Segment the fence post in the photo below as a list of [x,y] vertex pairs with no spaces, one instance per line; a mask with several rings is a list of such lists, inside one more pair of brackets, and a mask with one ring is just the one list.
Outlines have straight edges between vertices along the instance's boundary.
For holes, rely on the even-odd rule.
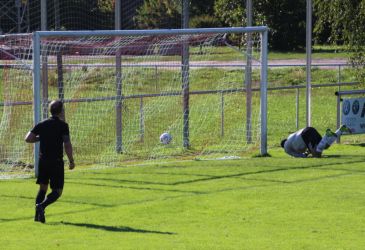
[[[247,143],[252,143],[252,34],[249,32],[246,34],[247,38],[246,61],[245,74],[246,96],[246,139]],[[246,3],[246,10],[247,26],[252,26],[252,0],[247,0]]]
[[140,138],[141,142],[144,142],[144,116],[143,105],[144,107],[143,101],[143,97],[140,97]]
[[300,91],[298,87],[296,90],[296,129],[299,129],[299,93]]
[[338,65],[338,82],[340,85],[341,81],[341,65]]
[[[337,103],[336,120],[336,128],[339,128],[340,126],[341,120],[340,116],[341,116],[340,110],[341,110],[340,104],[341,102],[341,98],[339,94],[337,97]],[[341,65],[338,65],[338,93],[340,93],[341,89]],[[340,143],[340,137],[338,137],[336,141],[338,143]]]
[[[190,100],[189,90],[190,86],[189,81],[189,74],[190,76],[189,69],[189,44],[186,40],[182,45],[181,66],[182,85],[183,101],[183,147],[187,149],[190,147],[189,128],[189,98]],[[189,27],[189,1],[185,0],[183,1],[183,5],[182,26],[185,29]]]
[[225,136],[224,135],[224,92],[221,92],[221,137]]
[[[115,123],[116,121],[116,153],[122,153],[123,149],[123,135],[122,137],[123,129],[123,123],[122,104],[123,106],[122,91],[123,86],[122,83],[122,62],[121,51],[117,49],[115,57],[115,69],[116,75],[115,79],[116,83],[116,94],[117,98],[115,106],[116,118]],[[115,0],[115,6],[114,25],[115,30],[121,30],[121,0]]]
[[157,91],[158,87],[158,66],[156,65],[154,66],[155,70],[155,91]]
[[311,87],[312,89],[311,82],[311,75],[312,53],[312,0],[307,0],[306,3],[306,56],[306,126],[311,126]]
[[[337,96],[337,105],[336,124],[336,128],[339,128],[340,127],[341,119],[341,96],[339,93]],[[339,143],[340,143],[340,136],[338,136],[336,142]],[[340,92],[341,91],[337,92],[340,93]]]

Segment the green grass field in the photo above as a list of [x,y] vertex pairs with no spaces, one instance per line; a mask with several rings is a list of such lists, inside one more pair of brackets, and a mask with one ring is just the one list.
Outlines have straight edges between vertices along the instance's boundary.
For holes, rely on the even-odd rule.
[[364,249],[365,243],[365,194],[365,148],[363,144],[349,145],[335,145],[326,151],[323,158],[294,159],[288,156],[281,150],[275,149],[270,152],[273,157],[250,157],[237,160],[222,160],[173,162],[99,169],[78,169],[66,172],[66,181],[64,193],[60,200],[48,208],[46,214],[46,224],[33,222],[34,203],[37,187],[33,178],[6,180],[0,181],[0,212],[0,245],[2,249],[200,249]]
[[[157,98],[144,100],[146,130],[143,144],[140,139],[139,120],[140,99],[124,102],[125,139],[133,154],[116,155],[114,147],[114,101],[103,107],[100,103],[82,104],[67,104],[67,118],[71,127],[76,163],[80,164],[75,171],[67,171],[64,193],[60,200],[47,209],[47,224],[33,222],[35,196],[38,188],[34,178],[14,179],[9,178],[17,173],[7,166],[0,174],[0,249],[198,249],[365,249],[365,195],[365,159],[364,134],[342,137],[343,144],[330,147],[321,159],[295,159],[288,156],[278,147],[280,140],[295,130],[296,90],[268,92],[268,147],[271,157],[255,157],[259,151],[257,143],[246,151],[229,150],[243,140],[235,138],[243,123],[236,117],[245,117],[244,109],[237,108],[237,103],[245,103],[245,97],[239,94],[225,95],[225,137],[219,140],[221,95],[191,97],[192,108],[191,115],[193,149],[187,152],[180,149],[181,139],[176,135],[171,146],[165,148],[158,143],[158,135],[168,126],[172,132],[181,130],[180,113],[180,99]],[[3,142],[0,148],[0,163],[7,158],[31,160],[32,147],[24,143],[23,138],[32,123],[31,105],[11,109],[0,107],[1,123],[0,138]],[[114,96],[114,71],[90,68],[65,73],[68,84],[77,86],[64,92],[70,98],[85,98],[91,96]],[[179,91],[181,80],[171,87],[172,69],[155,71],[132,71],[129,84],[125,79],[125,95]],[[232,69],[192,70],[191,91],[239,88],[242,81],[242,71]],[[339,87],[313,88],[312,124],[321,133],[328,127],[334,129],[336,124],[336,99],[334,93]],[[306,76],[304,67],[269,69],[269,87],[304,85]],[[336,83],[339,79],[337,70],[312,68],[312,83]],[[19,71],[10,71],[9,82],[17,82],[12,91],[31,101],[30,75],[26,76],[20,85],[16,80]],[[318,47],[313,52],[329,58],[346,57],[346,52],[338,48]],[[299,128],[305,125],[305,90],[299,92]],[[304,58],[304,53],[271,53],[270,59]],[[49,97],[57,95],[55,72],[50,72]],[[342,69],[341,81],[356,81],[354,70]],[[232,60],[234,52],[220,49],[218,60]],[[210,150],[210,160],[203,160],[202,145]],[[235,160],[218,160],[219,151],[228,158],[241,157]],[[257,93],[254,97],[254,113],[259,115]],[[355,87],[341,87],[341,90],[363,88],[363,84]],[[8,90],[0,84],[0,97]],[[258,81],[258,72],[254,71],[253,82]],[[217,58],[216,52],[208,60]],[[164,153],[171,157],[163,160]],[[339,52],[333,56],[333,49]]]

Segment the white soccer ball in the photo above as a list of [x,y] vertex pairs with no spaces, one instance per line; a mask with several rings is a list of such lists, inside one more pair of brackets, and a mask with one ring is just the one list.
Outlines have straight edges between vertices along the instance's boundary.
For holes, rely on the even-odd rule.
[[165,132],[166,133],[162,133],[160,137],[160,141],[162,144],[166,144],[165,145],[170,143],[172,139],[172,137],[169,133]]

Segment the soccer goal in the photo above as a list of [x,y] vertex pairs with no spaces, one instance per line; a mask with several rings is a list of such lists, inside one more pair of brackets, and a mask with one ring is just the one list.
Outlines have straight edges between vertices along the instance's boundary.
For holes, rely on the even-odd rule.
[[[29,67],[19,69],[27,72],[28,78],[23,81],[29,85],[27,91],[33,88],[32,106],[26,105],[28,113],[33,112],[32,122],[27,118],[27,128],[22,128],[22,136],[36,123],[48,117],[47,106],[52,99],[61,99],[65,103],[66,119],[70,126],[72,142],[78,164],[116,164],[127,160],[193,156],[231,155],[256,150],[261,154],[267,154],[266,126],[267,100],[267,27],[244,27],[242,28],[221,28],[166,30],[92,31],[47,31],[35,32],[28,42],[32,45],[23,51],[30,53],[18,63],[28,65],[32,61],[33,83],[29,82]],[[1,100],[3,117],[18,101]],[[160,135],[164,133],[168,133],[173,138],[166,143],[160,143]],[[0,154],[7,156],[8,150],[0,149]],[[39,154],[36,146],[33,156]],[[247,75],[251,77],[247,85]],[[248,69],[253,72],[246,75]],[[3,99],[7,96],[3,90]],[[8,122],[11,117],[4,117]]]

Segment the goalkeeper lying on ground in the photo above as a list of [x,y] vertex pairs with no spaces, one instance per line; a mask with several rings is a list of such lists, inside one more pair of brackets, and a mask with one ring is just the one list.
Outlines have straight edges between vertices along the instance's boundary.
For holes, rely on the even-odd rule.
[[322,137],[315,128],[311,127],[307,127],[289,135],[288,138],[281,141],[281,147],[283,147],[286,153],[294,157],[299,157],[304,158],[311,154],[314,157],[321,157],[323,150],[329,148],[336,140],[340,136],[345,133],[351,133],[350,129],[343,124],[336,132],[333,132],[329,129],[327,129],[325,135]]

